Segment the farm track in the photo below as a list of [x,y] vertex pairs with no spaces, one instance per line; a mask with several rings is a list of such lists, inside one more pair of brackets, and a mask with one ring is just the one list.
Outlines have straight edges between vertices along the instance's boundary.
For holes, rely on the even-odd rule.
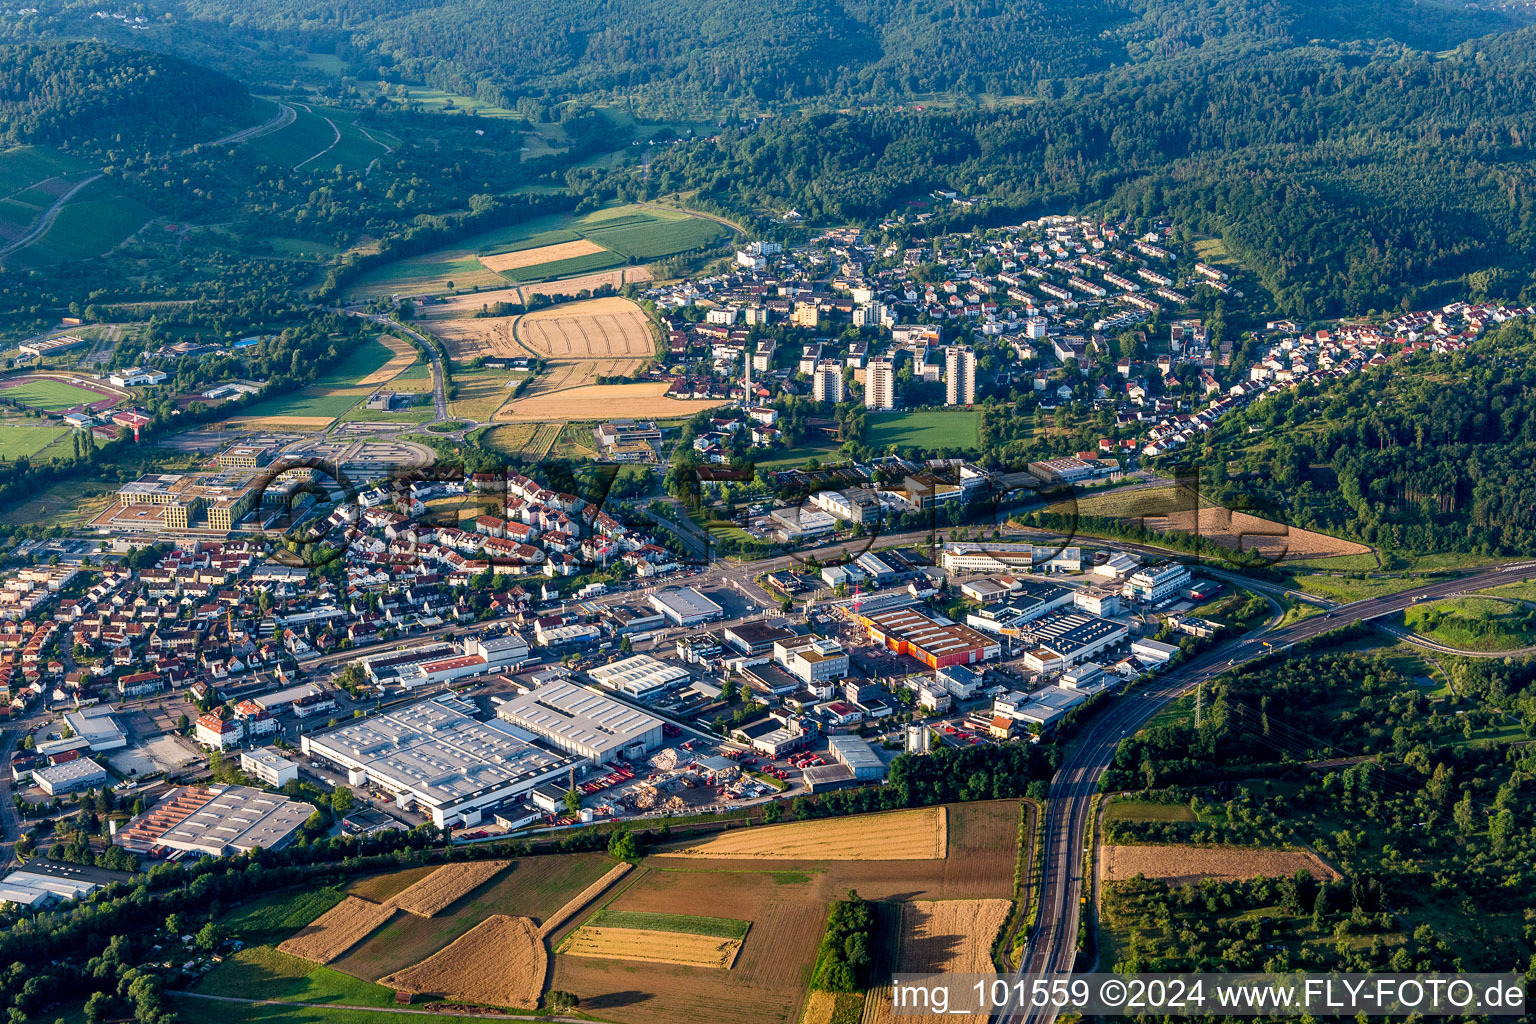
[[[78,183],[58,198],[26,232],[0,249],[0,258],[10,255],[37,240],[51,228],[68,202],[83,189],[105,175],[103,170]],[[236,132],[205,144],[215,146],[247,141],[285,126],[297,117],[292,107],[279,103],[280,110],[276,116],[263,124]],[[190,152],[195,146],[181,152]]]

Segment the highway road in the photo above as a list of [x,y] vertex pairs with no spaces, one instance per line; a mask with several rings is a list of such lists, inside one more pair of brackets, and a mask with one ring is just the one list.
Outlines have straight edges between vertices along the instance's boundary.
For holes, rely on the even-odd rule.
[[[1337,606],[1329,614],[1315,616],[1281,629],[1262,627],[1115,699],[1089,726],[1053,779],[1047,799],[1044,875],[1039,911],[1018,970],[1018,976],[1070,977],[1075,963],[1083,886],[1084,849],[1092,797],[1121,740],[1132,734],[1175,699],[1237,665],[1249,662],[1339,628],[1401,611],[1420,599],[1444,598],[1460,592],[1536,578],[1536,562],[1527,562],[1436,581],[1395,594]],[[1005,1024],[1052,1024],[1057,1012],[1051,1008],[1028,1008],[998,1017]]]

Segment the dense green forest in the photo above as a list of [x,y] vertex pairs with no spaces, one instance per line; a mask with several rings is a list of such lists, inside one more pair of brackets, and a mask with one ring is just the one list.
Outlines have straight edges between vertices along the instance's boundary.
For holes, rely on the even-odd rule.
[[25,43],[0,45],[0,145],[38,143],[76,147],[98,143],[150,145],[162,153],[198,140],[207,129],[243,113],[251,103],[245,87],[232,79],[169,56],[90,43]]
[[[148,24],[136,26],[158,45],[216,57],[221,35],[247,60],[269,45],[337,54],[355,78],[416,82],[511,106],[519,99],[632,100],[651,113],[750,111],[809,101],[864,104],[949,92],[1031,96],[1060,89],[1059,83],[1125,65],[1164,61],[1188,52],[1239,54],[1286,48],[1317,40],[1383,40],[1435,51],[1519,24],[1519,15],[1423,0],[1374,0],[1367,4],[1287,0],[970,0],[961,3],[897,0],[791,0],[787,3],[568,0],[557,9],[529,0],[453,0],[449,3],[298,0],[154,0],[140,5]],[[91,17],[96,8],[77,1],[13,25],[12,31],[56,31]]]
[[1536,456],[1536,331],[1525,321],[1510,322],[1462,352],[1443,356],[1421,355],[1343,380],[1322,391],[1308,386],[1269,397],[1222,423],[1202,457],[1207,496],[1215,502],[1237,502],[1280,510],[1294,526],[1315,527],[1407,553],[1462,551],[1493,555],[1528,554],[1536,545],[1536,486],[1527,470]]

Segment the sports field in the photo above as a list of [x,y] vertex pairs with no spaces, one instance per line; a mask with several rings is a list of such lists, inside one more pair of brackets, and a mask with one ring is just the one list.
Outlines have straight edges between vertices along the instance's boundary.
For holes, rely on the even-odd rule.
[[979,443],[980,412],[972,410],[947,410],[870,414],[867,423],[866,441],[872,448],[883,450],[891,446],[932,450],[953,449],[975,449]]
[[23,457],[34,458],[52,445],[63,442],[59,452],[72,455],[73,450],[68,441],[69,436],[73,433],[73,428],[51,424],[43,425],[33,425],[20,421],[0,423],[0,460],[10,462]]
[[105,402],[114,404],[121,398],[105,391],[97,391],[75,385],[63,380],[43,377],[28,377],[11,386],[5,386],[5,382],[0,381],[0,398],[5,398],[26,406],[52,412],[58,412]]

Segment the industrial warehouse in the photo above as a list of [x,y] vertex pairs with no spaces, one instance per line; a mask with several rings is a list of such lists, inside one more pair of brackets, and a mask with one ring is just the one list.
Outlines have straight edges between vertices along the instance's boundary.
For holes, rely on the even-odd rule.
[[654,716],[567,681],[556,681],[501,704],[497,711],[498,718],[534,733],[559,749],[582,757],[597,765],[617,756],[635,759],[662,743],[663,723]]
[[392,793],[401,806],[429,813],[437,827],[478,823],[484,810],[512,800],[581,763],[578,757],[537,746],[522,737],[515,726],[477,720],[475,705],[459,698],[439,697],[342,725],[336,729],[302,737],[303,753],[324,759],[346,769],[351,785],[374,784]]
[[859,614],[858,623],[868,630],[871,640],[882,644],[896,653],[910,656],[932,669],[977,663],[998,657],[1001,650],[1000,642],[967,626],[939,619],[913,608]]

